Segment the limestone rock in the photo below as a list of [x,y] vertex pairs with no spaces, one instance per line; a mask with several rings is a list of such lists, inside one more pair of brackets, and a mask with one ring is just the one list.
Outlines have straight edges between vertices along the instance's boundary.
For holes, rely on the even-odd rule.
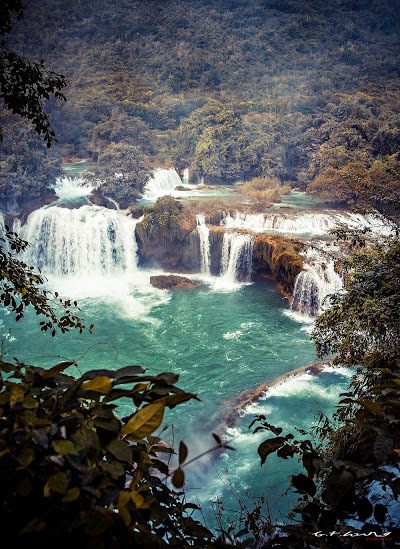
[[202,285],[186,277],[175,275],[159,275],[157,276],[151,276],[150,281],[151,285],[159,289],[174,290],[179,289],[194,288],[199,287]]

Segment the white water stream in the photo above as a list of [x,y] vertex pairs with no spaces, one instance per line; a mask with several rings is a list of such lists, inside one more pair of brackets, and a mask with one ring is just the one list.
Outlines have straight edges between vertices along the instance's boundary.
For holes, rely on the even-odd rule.
[[341,213],[332,210],[323,212],[265,213],[255,214],[236,212],[233,217],[228,212],[222,219],[221,224],[231,229],[245,229],[256,233],[267,232],[269,231],[274,232],[291,234],[303,234],[313,236],[320,236],[328,234],[336,225],[341,224],[347,225],[350,229],[369,229],[373,235],[378,236],[387,235],[391,233],[391,228],[381,220],[376,218],[371,215],[363,215],[349,212]]
[[210,254],[209,229],[205,222],[205,218],[204,214],[197,214],[196,217],[196,223],[200,241],[201,265],[201,271],[204,275],[209,276],[210,274]]
[[293,304],[295,308],[309,315],[316,316],[322,312],[325,307],[329,305],[328,296],[335,294],[341,290],[343,286],[343,279],[335,269],[335,263],[333,259],[328,259],[319,252],[309,248],[305,254],[304,261],[304,269],[296,278],[293,293]]

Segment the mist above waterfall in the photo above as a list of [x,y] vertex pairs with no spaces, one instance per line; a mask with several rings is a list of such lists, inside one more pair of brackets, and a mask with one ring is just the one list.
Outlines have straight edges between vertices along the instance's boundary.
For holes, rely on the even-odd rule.
[[94,186],[82,177],[76,177],[65,176],[56,180],[56,183],[52,187],[56,194],[59,199],[73,199],[77,198],[86,197],[90,195],[94,188]]

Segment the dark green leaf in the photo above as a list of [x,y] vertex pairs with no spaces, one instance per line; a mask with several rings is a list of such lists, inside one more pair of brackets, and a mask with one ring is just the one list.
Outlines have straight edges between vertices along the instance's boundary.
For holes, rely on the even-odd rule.
[[280,448],[284,444],[285,440],[283,437],[277,437],[272,439],[268,439],[262,443],[258,448],[258,453],[261,458],[261,465],[264,464],[268,455],[274,452]]

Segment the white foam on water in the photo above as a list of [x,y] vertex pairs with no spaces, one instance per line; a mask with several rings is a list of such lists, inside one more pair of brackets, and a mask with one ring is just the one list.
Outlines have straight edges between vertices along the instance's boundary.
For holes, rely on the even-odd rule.
[[286,316],[299,323],[304,325],[299,329],[311,335],[313,330],[315,321],[315,317],[313,317],[305,313],[292,309],[291,309],[281,311]]
[[234,332],[228,332],[224,334],[223,333],[223,338],[229,340],[238,340],[243,334],[244,333],[240,330],[238,330]]
[[324,365],[322,369],[323,373],[332,373],[346,378],[349,379],[355,374],[355,371],[348,368],[344,366],[336,365]]
[[294,375],[287,378],[281,382],[269,388],[260,400],[267,399],[274,397],[282,397],[284,398],[297,396],[302,397],[328,400],[329,401],[334,402],[338,397],[341,391],[335,386],[325,386],[319,383],[320,378],[311,374],[303,373],[302,374]]
[[80,177],[71,177],[65,176],[57,179],[55,183],[52,187],[56,193],[59,199],[72,199],[82,197],[86,197],[90,195],[94,188],[94,186],[89,183],[84,179]]

